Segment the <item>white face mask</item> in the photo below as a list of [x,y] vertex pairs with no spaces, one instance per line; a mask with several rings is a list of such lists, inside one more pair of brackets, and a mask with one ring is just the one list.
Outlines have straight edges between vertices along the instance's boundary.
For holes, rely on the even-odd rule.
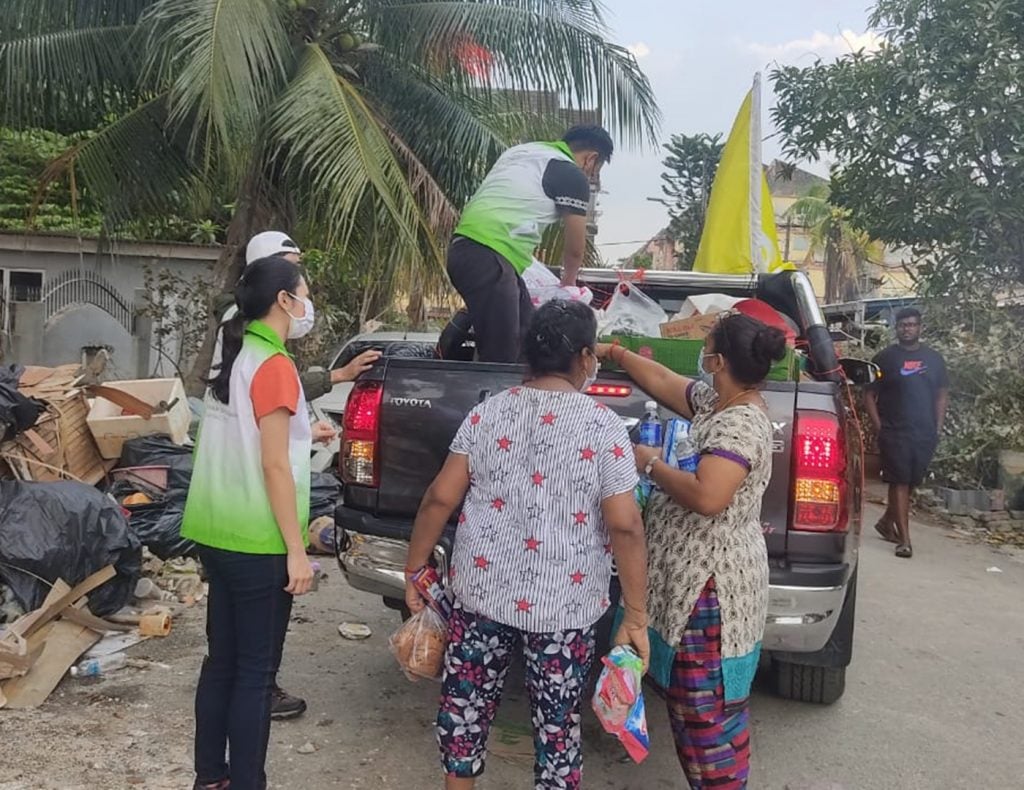
[[704,349],[702,346],[697,362],[697,368],[699,379],[710,385],[713,385],[714,379],[714,374],[707,371],[704,366],[704,357],[717,356],[716,354],[706,354]]
[[290,321],[287,340],[296,340],[308,335],[313,328],[315,319],[313,303],[308,299],[289,294],[294,299],[302,303],[305,308],[305,314],[301,317],[296,317],[289,313]]
[[600,369],[600,362],[596,357],[593,357],[595,361],[593,371],[594,372],[586,377],[581,387],[581,392],[587,392],[592,385],[596,382]]

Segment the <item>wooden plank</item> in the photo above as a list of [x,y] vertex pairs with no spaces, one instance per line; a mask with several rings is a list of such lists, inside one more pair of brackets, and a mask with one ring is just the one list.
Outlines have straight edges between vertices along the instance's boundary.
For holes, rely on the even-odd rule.
[[125,632],[134,630],[134,626],[121,623],[116,623],[97,617],[86,610],[81,610],[70,607],[64,610],[60,615],[61,619],[102,632],[110,631]]
[[6,707],[14,709],[33,708],[43,704],[78,658],[100,640],[101,635],[91,629],[63,620],[54,623],[45,639],[45,645],[41,654],[27,674],[10,680],[3,685],[2,694],[6,699]]
[[59,616],[62,610],[86,595],[116,575],[113,565],[109,565],[92,574],[69,591],[42,608],[42,614],[21,634],[28,638],[45,624]]

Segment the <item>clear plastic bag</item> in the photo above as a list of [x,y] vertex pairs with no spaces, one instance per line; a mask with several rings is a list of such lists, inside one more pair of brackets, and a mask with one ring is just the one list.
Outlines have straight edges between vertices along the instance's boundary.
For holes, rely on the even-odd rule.
[[411,617],[389,638],[389,647],[403,671],[411,681],[420,678],[437,679],[441,676],[448,639],[448,629],[443,619],[429,607],[425,608]]
[[559,278],[542,263],[535,259],[532,263],[521,275],[530,293],[533,306],[537,307],[553,299],[561,299],[569,301],[580,301],[588,305],[593,301],[593,294],[588,287],[566,286],[561,285]]
[[644,697],[642,691],[643,662],[630,647],[616,646],[602,661],[604,665],[597,684],[592,704],[596,715],[606,732],[613,734],[618,738],[631,758],[637,763],[643,762],[649,752],[649,738],[647,728]]
[[667,321],[667,316],[663,308],[655,301],[642,292],[634,283],[622,282],[617,287],[599,323],[598,332],[601,337],[612,335],[625,335],[647,337],[660,337],[660,326]]

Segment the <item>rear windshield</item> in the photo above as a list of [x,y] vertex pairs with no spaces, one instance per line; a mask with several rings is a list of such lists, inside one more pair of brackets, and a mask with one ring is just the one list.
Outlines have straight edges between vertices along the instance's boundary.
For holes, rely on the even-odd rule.
[[407,341],[403,340],[381,341],[375,341],[371,339],[351,341],[342,348],[331,365],[331,369],[342,367],[347,364],[358,355],[369,350],[379,350],[387,356],[394,357],[429,359],[434,359],[436,344],[422,341]]

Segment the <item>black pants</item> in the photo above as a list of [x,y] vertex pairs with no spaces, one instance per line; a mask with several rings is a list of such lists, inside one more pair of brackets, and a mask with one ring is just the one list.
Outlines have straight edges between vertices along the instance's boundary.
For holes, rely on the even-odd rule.
[[[200,783],[211,783],[230,777],[232,790],[263,790],[266,786],[265,762],[271,723],[271,689],[280,660],[292,605],[292,596],[284,590],[288,582],[286,555],[254,555],[200,547],[200,556],[208,577],[207,627],[208,653],[204,660],[196,694],[195,769]],[[230,748],[230,766],[225,758]]]
[[465,301],[472,323],[479,361],[488,362],[516,363],[520,361],[523,340],[533,311],[530,295],[523,280],[508,261],[492,249],[466,238],[456,237],[448,250],[447,271],[453,285]]
[[938,438],[935,434],[909,431],[899,431],[883,428],[878,437],[878,444],[881,462],[882,477],[885,482],[897,485],[908,485],[913,488],[918,486],[923,482],[937,446]]

